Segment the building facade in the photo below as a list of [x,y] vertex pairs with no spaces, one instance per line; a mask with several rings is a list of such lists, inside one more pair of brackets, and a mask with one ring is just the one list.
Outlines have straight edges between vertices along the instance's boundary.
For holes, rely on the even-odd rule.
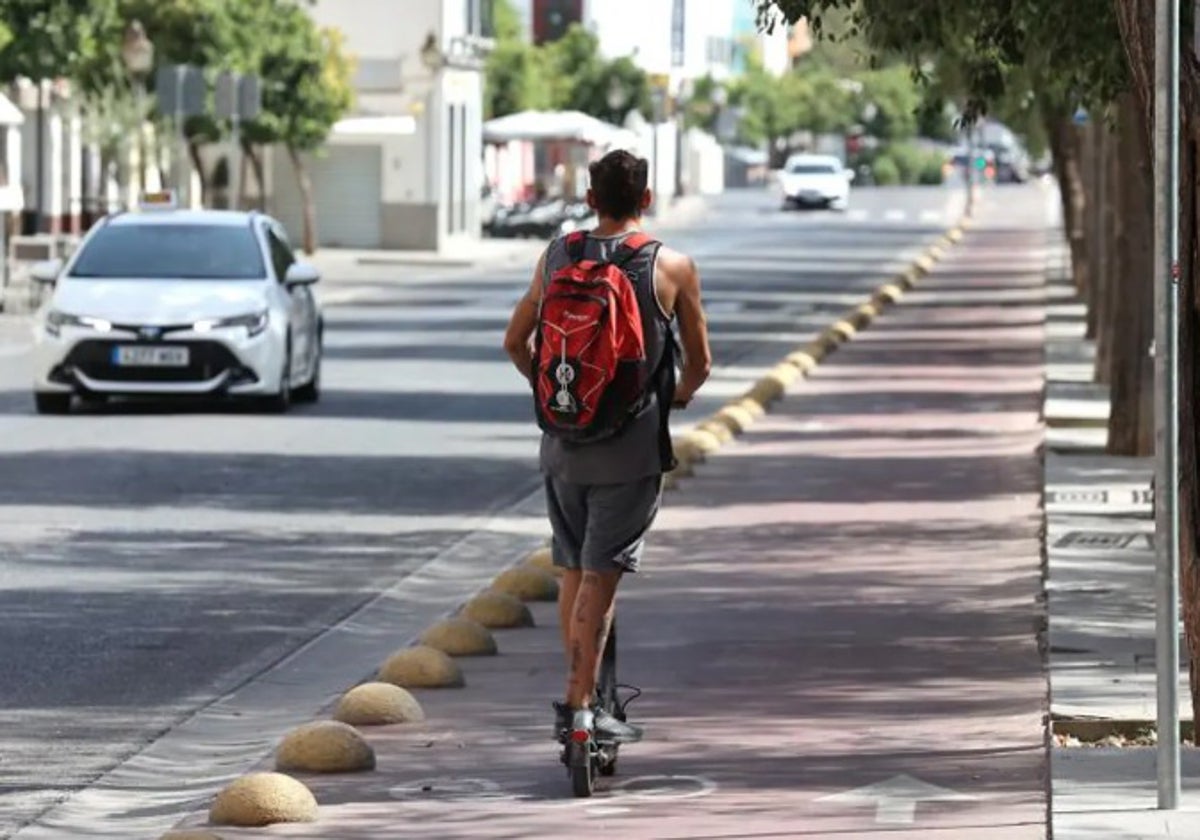
[[[482,61],[490,45],[492,0],[319,0],[309,11],[319,25],[341,30],[356,61],[354,113],[335,127],[325,151],[308,159],[316,198],[318,243],[328,246],[446,251],[479,237],[483,173],[482,127],[483,103]],[[300,223],[298,193],[285,156],[276,155],[273,176],[271,209],[297,234]]]
[[770,34],[758,31],[755,0],[518,0],[515,4],[531,40],[537,44],[561,35],[573,23],[583,24],[598,36],[602,52],[609,57],[629,56],[648,73],[669,75],[677,84],[683,79],[694,79],[709,75],[722,80],[744,71],[749,50],[756,50],[768,71],[780,75],[789,68],[788,46],[789,28],[781,24]]

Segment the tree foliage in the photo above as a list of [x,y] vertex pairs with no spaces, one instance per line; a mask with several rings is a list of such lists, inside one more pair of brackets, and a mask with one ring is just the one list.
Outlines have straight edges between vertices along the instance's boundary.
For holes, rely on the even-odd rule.
[[927,80],[933,57],[944,68],[954,66],[968,117],[978,115],[1005,96],[1024,70],[1032,68],[1044,92],[1058,99],[1087,104],[1108,103],[1127,82],[1127,72],[1112,0],[1072,0],[1066,3],[1049,0],[907,0],[902,4],[885,0],[759,0],[760,19],[768,27],[776,11],[790,22],[806,17],[816,34],[823,35],[831,18],[842,21],[851,35],[861,34],[876,52],[901,56],[918,77]]
[[648,78],[630,57],[607,58],[602,55],[597,37],[583,26],[573,25],[556,41],[538,46],[530,44],[522,33],[519,18],[508,0],[498,0],[495,8],[497,45],[488,59],[485,72],[485,113],[488,119],[526,110],[578,110],[608,122],[620,123],[632,109],[649,116],[652,104]]
[[115,24],[119,22],[118,0],[0,0],[0,14],[5,36],[0,47],[0,80],[10,82],[20,77],[36,80],[75,76],[96,57],[110,48],[108,38]]

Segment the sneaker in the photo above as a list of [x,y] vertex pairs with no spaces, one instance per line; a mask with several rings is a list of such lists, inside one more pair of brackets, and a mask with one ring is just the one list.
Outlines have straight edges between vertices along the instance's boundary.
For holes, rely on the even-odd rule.
[[616,743],[634,743],[642,740],[644,732],[643,728],[620,720],[604,709],[595,709],[594,714],[594,723],[596,735],[599,739]]

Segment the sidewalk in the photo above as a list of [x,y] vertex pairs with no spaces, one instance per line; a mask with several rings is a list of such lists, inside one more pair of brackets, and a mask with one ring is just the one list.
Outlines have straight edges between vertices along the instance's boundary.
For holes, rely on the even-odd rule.
[[[1107,387],[1093,383],[1095,346],[1085,339],[1085,310],[1067,281],[1051,281],[1047,331],[1047,395],[1044,413],[1048,427],[1045,472],[1048,632],[1052,714],[1057,735],[1052,753],[1054,840],[1129,840],[1200,836],[1200,755],[1191,747],[1184,747],[1184,810],[1174,813],[1156,812],[1155,722],[1156,714],[1154,556],[1154,527],[1151,490],[1152,459],[1105,455],[1109,401]],[[1184,719],[1191,721],[1185,650],[1181,653],[1180,694]]]
[[[309,259],[328,277],[339,277],[355,273],[354,268],[385,267],[443,270],[463,269],[484,266],[532,265],[546,246],[546,239],[485,238],[447,251],[392,250],[337,248],[322,248]],[[687,196],[675,201],[652,221],[656,229],[665,231],[694,224],[708,213],[708,202],[705,196]]]
[[[218,829],[221,837],[371,838],[405,836],[448,838],[617,837],[627,838],[865,837],[1030,840],[1046,837],[1045,679],[1038,649],[1040,422],[1043,232],[1007,226],[1008,220],[1040,218],[1041,208],[1018,205],[986,209],[983,220],[914,293],[830,359],[740,439],[714,456],[668,498],[642,572],[623,586],[618,610],[620,677],[647,692],[630,710],[648,730],[646,742],[624,749],[617,775],[588,800],[573,800],[550,735],[550,700],[561,692],[563,662],[552,604],[535,604],[536,628],[497,632],[501,655],[462,660],[467,688],[419,693],[429,720],[422,724],[365,730],[379,758],[374,773],[303,778],[321,803],[318,822],[260,830]],[[201,826],[207,815],[197,812],[184,823]]]

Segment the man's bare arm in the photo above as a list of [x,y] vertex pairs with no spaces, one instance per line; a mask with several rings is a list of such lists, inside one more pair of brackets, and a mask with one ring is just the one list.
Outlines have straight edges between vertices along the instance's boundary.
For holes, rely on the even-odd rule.
[[518,371],[527,379],[532,381],[533,373],[532,349],[530,343],[537,321],[538,311],[542,290],[542,279],[545,262],[545,253],[539,260],[529,287],[514,309],[509,322],[504,339],[504,348]]
[[684,357],[681,374],[677,384],[673,404],[678,407],[686,407],[699,389],[706,381],[711,371],[712,359],[708,336],[706,316],[702,305],[700,275],[695,261],[680,253],[669,269],[674,280],[675,294],[674,309],[678,322]]

